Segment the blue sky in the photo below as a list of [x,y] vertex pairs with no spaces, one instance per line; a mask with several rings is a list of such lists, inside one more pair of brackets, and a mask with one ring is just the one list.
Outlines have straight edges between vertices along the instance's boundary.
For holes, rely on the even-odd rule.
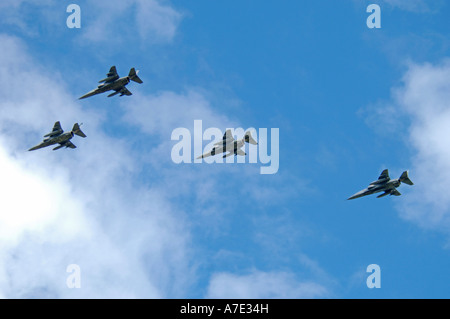
[[[0,185],[4,197],[0,209],[0,296],[6,298],[425,298],[449,298],[450,234],[450,155],[448,151],[450,115],[450,42],[449,5],[446,1],[406,0],[355,1],[292,1],[280,4],[274,1],[126,1],[21,1],[5,1],[0,4],[2,49],[0,55],[0,97],[0,165],[3,176]],[[171,161],[172,131],[181,126],[193,130],[194,120],[203,120],[203,128],[279,128],[279,171],[272,175],[260,175],[260,164],[176,164]],[[138,68],[144,84],[131,83],[127,86],[134,96],[106,98],[106,94],[79,101],[78,97],[93,89],[113,64],[123,77],[132,66]],[[25,152],[58,120],[67,131],[74,122],[82,122],[87,139],[74,138],[75,150]],[[346,199],[372,182],[387,167],[393,179],[408,169],[414,186],[401,185],[402,197],[366,197],[350,201]],[[81,29],[68,29],[66,7],[73,2],[81,7]],[[70,289],[65,285],[68,264],[81,266],[81,289]],[[374,3],[381,7],[381,29],[368,29],[366,6]],[[366,266],[377,263],[381,269],[381,289],[368,289]]]

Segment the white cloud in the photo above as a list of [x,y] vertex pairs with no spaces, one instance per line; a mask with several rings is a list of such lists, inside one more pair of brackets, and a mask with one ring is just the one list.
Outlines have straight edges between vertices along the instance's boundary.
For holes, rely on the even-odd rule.
[[[41,32],[51,30],[54,36],[55,34],[56,27],[60,21],[59,17],[65,14],[65,6],[60,11],[57,0],[44,0],[40,1],[32,0],[5,0],[0,3],[0,24],[10,26],[24,34],[30,37],[37,37]],[[60,26],[65,26],[65,20],[63,20]],[[30,13],[33,18],[30,20]],[[44,24],[40,21],[45,21],[45,24]]]
[[[92,42],[103,43],[116,43],[137,33],[142,41],[153,43],[166,42],[171,42],[175,36],[178,26],[181,21],[183,15],[170,6],[163,4],[163,1],[151,0],[136,0],[128,1],[114,0],[108,1],[107,7],[103,2],[91,1],[81,8],[92,11],[88,13],[91,19],[85,19],[82,28],[82,39]],[[93,15],[92,12],[95,12],[95,20]]]
[[[139,128],[136,138],[151,139],[152,143],[146,142],[142,149],[131,141],[108,136],[103,131],[108,109],[86,107],[66,90],[62,76],[40,65],[32,58],[23,42],[13,37],[0,35],[4,48],[0,54],[0,79],[4,85],[0,86],[0,174],[7,177],[0,179],[0,188],[10,198],[0,203],[0,220],[7,229],[0,238],[0,296],[8,298],[37,297],[75,298],[160,297],[187,297],[192,283],[197,279],[196,266],[206,261],[194,261],[197,247],[192,246],[191,230],[199,223],[208,226],[206,232],[225,234],[230,212],[236,212],[240,201],[232,201],[225,207],[221,199],[225,190],[237,189],[237,194],[258,198],[258,185],[250,192],[241,187],[241,172],[253,184],[257,184],[257,170],[237,165],[209,165],[181,167],[170,162],[171,130],[179,126],[192,127],[194,119],[203,119],[205,127],[239,127],[233,121],[215,110],[200,89],[188,89],[183,94],[166,91],[147,96],[134,94],[132,103],[122,104],[125,120]],[[69,131],[74,122],[84,122],[83,131],[88,135],[86,139],[75,136],[73,140],[78,149],[54,151],[49,148],[31,152],[25,151],[40,142],[42,137],[58,119],[64,128]],[[306,281],[287,287],[290,296],[317,296],[324,290],[321,285]],[[74,263],[81,267],[82,289],[70,289],[66,287],[66,266]],[[286,284],[294,277],[288,273],[253,273],[262,282]],[[237,177],[224,180],[209,178],[224,171]],[[272,288],[264,293],[275,296],[282,295],[278,289]],[[266,185],[261,191],[271,192],[277,190]],[[187,219],[187,209],[190,217],[202,217],[200,221]],[[159,176],[148,183],[140,179]],[[212,280],[210,292],[215,294],[214,284]]]
[[[42,233],[49,224],[58,219],[58,229],[52,234],[59,238],[63,233],[65,238],[73,238],[75,232],[77,234],[86,223],[83,219],[83,216],[77,216],[77,213],[82,210],[81,204],[76,200],[70,198],[70,188],[63,179],[57,177],[48,183],[41,182],[46,178],[38,174],[24,169],[22,165],[6,154],[4,146],[0,145],[0,168],[2,179],[0,183],[0,191],[2,194],[2,213],[0,216],[0,240],[5,241],[7,240],[16,243],[24,233],[37,231]],[[58,211],[64,211],[64,218],[58,214]],[[86,227],[87,234],[90,230]]]
[[433,14],[438,12],[445,4],[445,0],[382,0],[377,2],[368,0],[363,1],[359,0],[352,0],[355,5],[363,7],[366,7],[370,4],[375,3],[380,5],[382,12],[386,9],[397,9],[405,11],[412,13],[421,14]]
[[428,11],[429,9],[428,5],[426,0],[384,0],[384,2],[394,7],[398,7],[398,8],[403,10],[417,12],[424,11]]
[[[107,43],[117,43],[138,34],[141,41],[153,43],[160,43],[171,42],[175,36],[178,26],[182,19],[183,14],[176,10],[166,0],[133,0],[129,1],[113,0],[107,2],[87,0],[79,4],[81,12],[81,34],[80,43],[99,43],[103,45]],[[30,0],[7,0],[0,3],[1,24],[13,26],[27,36],[36,37],[45,29],[54,36],[65,30],[67,17],[72,13],[65,11],[70,2],[63,6],[59,5],[56,0],[44,0],[40,1]],[[29,13],[33,12],[33,19],[29,19]]]
[[156,40],[161,39],[165,39],[169,41],[173,39],[176,33],[178,25],[182,18],[182,14],[171,7],[166,5],[163,5],[159,2],[154,0],[136,0],[136,21],[141,38],[146,39],[152,39]]
[[184,127],[193,131],[194,120],[202,120],[203,124],[203,130],[209,127],[215,127],[223,129],[230,127],[237,127],[237,124],[231,120],[226,116],[219,114],[213,110],[208,100],[200,93],[193,89],[189,89],[184,93],[176,93],[169,91],[159,92],[153,95],[145,96],[136,94],[135,103],[124,106],[126,113],[125,118],[128,122],[139,126],[144,133],[166,136],[170,137],[172,130],[180,127]]
[[[125,142],[107,136],[101,131],[102,113],[95,110],[84,110],[54,77],[50,75],[31,58],[22,42],[12,37],[1,35],[0,39],[5,46],[0,55],[0,79],[4,84],[0,89],[0,129],[0,189],[2,196],[0,203],[0,296],[8,298],[38,297],[81,298],[147,297],[183,297],[195,274],[190,257],[190,233],[183,212],[171,204],[164,192],[135,182],[135,174],[139,174],[140,164]],[[83,131],[89,136],[85,139],[74,137],[73,142],[79,147],[75,150],[53,151],[49,148],[27,153],[28,148],[40,142],[41,136],[49,131],[57,119],[67,131],[77,121],[84,121]],[[82,289],[69,289],[66,285],[66,267],[73,263],[80,265],[82,273]]]
[[436,13],[442,8],[446,1],[440,0],[384,0],[383,2],[389,5],[390,7],[397,8],[401,10],[408,11],[414,13]]
[[303,298],[325,298],[328,294],[327,289],[323,286],[314,282],[307,281],[303,282],[299,281],[292,273],[284,272],[266,272],[255,270],[250,273],[245,275],[238,275],[230,273],[216,273],[211,278],[207,293],[207,298],[231,298],[244,299],[248,298],[253,299],[263,299],[286,298],[294,299]]
[[413,154],[411,159],[412,165],[410,171],[410,177],[415,185],[405,190],[405,194],[401,199],[401,215],[405,218],[413,221],[424,227],[450,231],[450,197],[447,192],[450,187],[450,59],[446,59],[440,64],[417,64],[411,63],[403,79],[403,84],[393,90],[393,100],[388,107],[392,112],[392,107],[397,108],[399,121],[406,116],[409,124],[408,132],[398,132],[405,135]]

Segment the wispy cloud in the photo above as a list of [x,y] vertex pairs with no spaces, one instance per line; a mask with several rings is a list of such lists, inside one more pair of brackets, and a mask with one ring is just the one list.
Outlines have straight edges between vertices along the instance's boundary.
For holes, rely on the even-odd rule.
[[386,3],[393,7],[412,12],[430,12],[434,11],[438,7],[442,6],[443,2],[439,0],[438,1],[420,0],[384,0],[382,1]]
[[[162,0],[134,0],[128,1],[114,0],[108,1],[107,5],[103,2],[87,0],[77,2],[81,10],[81,25],[80,36],[77,37],[79,44],[105,44],[110,43],[116,45],[128,39],[138,40],[142,43],[170,43],[176,35],[178,26],[183,17],[182,13],[172,7],[168,1]],[[66,20],[70,13],[65,12],[69,2],[64,6],[54,0],[45,0],[41,1],[27,0],[16,1],[12,0],[0,2],[0,10],[1,24],[13,27],[24,35],[32,37],[40,36],[44,29],[53,35],[62,34],[66,27]]]
[[[140,170],[140,163],[136,161],[132,150],[122,141],[105,135],[101,130],[102,122],[100,112],[83,110],[56,80],[42,72],[43,68],[27,54],[25,45],[18,39],[3,35],[0,39],[6,45],[0,54],[0,80],[7,84],[1,88],[0,117],[1,136],[0,143],[0,188],[7,197],[0,202],[1,235],[0,240],[0,295],[7,298],[78,297],[88,298],[105,297],[153,297],[184,296],[194,274],[189,253],[190,232],[184,221],[184,212],[173,206],[164,193],[143,183],[136,185],[133,181]],[[64,129],[70,129],[75,121],[84,121],[87,139],[73,139],[78,148],[75,152],[43,150],[27,152],[28,148],[38,143],[56,120],[60,120]],[[82,288],[73,290],[65,286],[67,264],[78,263],[82,271]]]
[[238,127],[237,122],[232,120],[227,116],[220,113],[214,110],[212,105],[203,94],[194,89],[187,89],[186,92],[177,93],[170,91],[165,91],[150,95],[140,95],[136,94],[135,101],[132,105],[128,105],[124,106],[125,114],[125,120],[130,123],[138,126],[145,134],[160,135],[166,137],[171,135],[172,130],[178,127],[184,127],[190,129],[193,133],[194,120],[201,120],[203,124],[203,129],[210,127],[217,127],[223,129],[230,127]]
[[[396,109],[395,119],[403,124],[396,125],[397,129],[402,128],[408,129],[398,133],[404,135],[408,148],[412,151],[410,176],[415,184],[402,199],[399,208],[402,216],[417,223],[423,227],[444,230],[448,232],[450,228],[450,198],[447,193],[450,186],[450,85],[450,61],[448,58],[437,64],[426,63],[420,64],[410,63],[407,71],[403,77],[401,86],[392,89],[392,99],[387,106],[381,106],[377,112],[385,110],[389,113]],[[389,120],[377,115],[378,120],[385,125],[390,124]]]
[[248,298],[253,299],[294,298],[325,298],[328,294],[327,289],[323,286],[314,282],[302,281],[297,278],[292,273],[284,272],[267,272],[256,270],[249,273],[241,275],[229,273],[217,273],[212,276],[207,293],[207,298]]
[[[97,1],[93,1],[89,0],[84,7],[86,20],[83,25],[81,38],[85,41],[96,43],[119,43],[127,38],[135,38],[136,33],[141,41],[149,43],[162,43],[171,42],[176,34],[178,26],[184,15],[163,1],[151,0],[139,0],[125,1],[117,0],[109,1],[107,6]],[[92,13],[95,13],[95,19]]]
[[[201,228],[201,237],[214,240],[213,236],[226,236],[234,231],[229,214],[239,214],[243,207],[253,207],[253,202],[270,194],[279,204],[298,194],[279,185],[287,185],[285,178],[301,186],[301,181],[284,175],[261,184],[256,168],[240,165],[206,165],[178,166],[170,161],[171,130],[181,126],[191,128],[195,119],[203,119],[205,127],[221,128],[246,126],[215,108],[201,89],[187,89],[182,92],[165,91],[147,95],[134,91],[133,103],[122,104],[123,118],[121,129],[129,123],[135,133],[132,141],[110,136],[104,132],[107,109],[85,107],[67,90],[64,77],[33,59],[24,41],[5,35],[0,35],[4,48],[0,54],[0,79],[5,84],[1,87],[0,116],[0,175],[8,177],[0,179],[0,188],[10,198],[0,203],[0,218],[5,235],[0,238],[0,294],[4,297],[108,298],[119,297],[190,297],[194,293],[189,290],[198,275],[196,267],[209,261],[195,259],[199,247],[192,244],[194,231]],[[83,131],[88,135],[86,139],[75,137],[73,141],[78,147],[75,151],[69,150],[52,151],[48,149],[31,152],[25,151],[39,142],[57,119],[67,131],[76,122],[84,122]],[[65,284],[67,264],[78,263],[82,272],[82,289],[76,290],[67,288]],[[287,286],[286,296],[318,296],[325,288],[306,279],[296,282],[304,289],[310,287],[312,292],[308,295],[296,286]],[[297,277],[288,272],[254,273],[263,282],[287,284]],[[264,294],[273,297],[282,295],[278,288],[272,288]],[[237,200],[222,201],[225,193]],[[243,180],[252,185],[251,190],[242,186]],[[241,251],[230,249],[231,254],[241,254]],[[212,245],[209,249],[229,249]]]
[[447,191],[450,186],[450,108],[450,59],[436,65],[429,64],[411,65],[403,80],[405,85],[395,91],[395,99],[410,119],[409,140],[416,155],[412,158],[414,178],[416,185],[402,209],[403,216],[416,221],[425,226],[450,228],[450,198]]

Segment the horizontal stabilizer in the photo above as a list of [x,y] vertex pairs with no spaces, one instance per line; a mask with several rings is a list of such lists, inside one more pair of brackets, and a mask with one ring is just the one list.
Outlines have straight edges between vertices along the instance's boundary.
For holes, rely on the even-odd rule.
[[400,179],[399,177],[400,182],[410,185],[414,185],[412,181],[409,178],[408,171],[404,171],[400,177]]
[[138,83],[142,84],[144,82],[137,76],[139,75],[137,75],[139,71],[136,71],[135,68],[131,68],[131,69],[128,76],[130,79],[131,80]]
[[244,136],[244,138],[245,142],[255,145],[257,145],[258,144],[254,138],[252,136],[250,131],[247,131]]
[[75,123],[73,127],[72,132],[77,135],[84,138],[87,137],[81,130],[79,124],[77,123]]

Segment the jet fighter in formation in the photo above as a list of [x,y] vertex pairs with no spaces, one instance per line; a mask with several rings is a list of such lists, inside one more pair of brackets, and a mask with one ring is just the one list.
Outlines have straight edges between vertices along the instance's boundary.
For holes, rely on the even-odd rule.
[[[79,99],[83,99],[91,96],[113,90],[116,91],[107,96],[110,97],[120,93],[120,96],[126,95],[128,96],[133,94],[125,86],[131,81],[139,83],[144,83],[138,76],[138,72],[132,67],[127,77],[119,77],[115,66],[112,66],[107,74],[107,77],[99,81],[99,84],[97,88],[80,97]],[[58,120],[54,125],[52,132],[45,135],[42,143],[31,148],[29,151],[35,150],[55,144],[60,144],[52,150],[56,150],[64,147],[69,148],[76,148],[76,146],[70,141],[75,134],[84,138],[87,136],[81,131],[79,123],[74,124],[72,131],[64,133]]]
[[79,124],[77,123],[74,124],[72,131],[64,133],[62,129],[59,120],[54,125],[52,132],[48,133],[49,134],[44,135],[45,138],[42,143],[33,147],[29,151],[37,150],[41,148],[56,144],[60,144],[52,150],[59,149],[63,147],[75,149],[76,147],[70,140],[75,134],[84,138],[87,136],[81,131]]
[[79,99],[83,99],[91,96],[106,92],[112,90],[116,91],[108,95],[108,98],[117,94],[129,96],[133,94],[125,87],[130,81],[130,80],[141,84],[143,82],[137,75],[139,71],[136,71],[135,68],[131,68],[128,76],[120,78],[118,74],[115,66],[112,66],[107,74],[107,77],[99,81],[99,84],[97,88],[80,97]]
[[401,182],[410,185],[414,185],[412,181],[410,180],[408,175],[408,171],[404,171],[398,179],[390,179],[388,169],[383,170],[378,179],[370,184],[368,188],[364,189],[348,198],[349,200],[384,191],[384,193],[376,197],[379,198],[388,195],[400,196],[401,194],[396,188],[400,186]]
[[238,155],[245,156],[246,154],[241,148],[244,146],[245,142],[255,145],[259,144],[253,139],[253,138],[250,132],[251,131],[247,131],[244,136],[241,140],[235,140],[233,137],[230,129],[228,129],[223,136],[222,141],[215,143],[213,148],[211,151],[204,154],[196,158],[198,159],[216,155],[217,154],[228,153],[224,155],[223,154],[223,158],[233,155]]
[[[112,66],[107,74],[107,77],[99,81],[98,87],[82,96],[78,99],[82,99],[112,90],[115,91],[107,96],[110,97],[118,94],[129,96],[133,94],[125,87],[132,81],[142,84],[143,82],[138,76],[138,72],[132,67],[127,77],[119,77],[115,66]],[[372,182],[367,188],[362,190],[348,198],[349,200],[381,192],[384,192],[376,197],[378,198],[390,195],[399,196],[402,194],[396,189],[403,183],[410,185],[414,185],[408,175],[408,171],[404,171],[398,179],[390,179],[388,169],[384,169],[377,181]],[[243,156],[247,155],[242,149],[246,142],[255,145],[259,144],[253,138],[249,130],[246,132],[243,138],[239,140],[235,140],[229,128],[223,136],[222,141],[215,143],[212,150],[196,158],[198,159],[223,154],[223,158],[240,155]],[[55,144],[60,144],[52,150],[56,150],[64,147],[69,148],[76,148],[76,146],[70,141],[75,134],[84,138],[87,136],[81,130],[77,122],[74,125],[72,131],[64,133],[62,129],[59,121],[54,124],[52,132],[46,134],[42,143],[31,148],[29,151],[35,150]]]

